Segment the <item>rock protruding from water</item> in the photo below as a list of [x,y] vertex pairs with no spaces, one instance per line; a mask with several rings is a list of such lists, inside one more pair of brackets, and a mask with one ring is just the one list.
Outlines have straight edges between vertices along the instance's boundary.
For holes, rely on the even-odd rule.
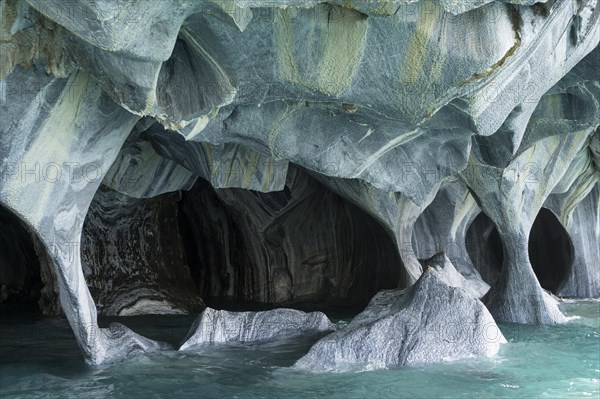
[[101,343],[95,353],[87,355],[86,358],[99,359],[94,364],[106,363],[119,361],[131,358],[144,353],[155,352],[174,349],[171,344],[150,339],[136,333],[121,323],[111,323],[108,328],[103,328],[99,329],[98,342]]
[[192,326],[185,341],[179,350],[186,350],[202,344],[219,343],[239,343],[258,342],[333,331],[336,329],[334,325],[323,312],[312,312],[308,313],[297,310],[283,308],[266,311],[252,312],[236,312],[207,308],[201,313]]
[[460,288],[452,287],[444,281],[444,274],[429,266],[412,288],[405,290],[380,291],[371,301],[365,310],[352,320],[346,327],[319,340],[304,357],[296,363],[295,367],[316,371],[341,371],[358,367],[375,368],[439,362],[474,356],[492,357],[498,352],[500,344],[507,342],[484,304]]
[[421,261],[424,267],[424,268],[429,267],[433,268],[438,273],[440,278],[449,286],[463,289],[467,293],[476,298],[480,298],[484,296],[489,286],[485,289],[481,289],[481,286],[474,284],[472,280],[468,280],[460,273],[459,273],[445,253],[441,252],[428,259]]

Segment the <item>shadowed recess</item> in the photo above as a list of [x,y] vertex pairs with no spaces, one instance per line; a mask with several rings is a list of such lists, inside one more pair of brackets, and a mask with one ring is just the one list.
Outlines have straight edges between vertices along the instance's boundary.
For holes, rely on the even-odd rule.
[[402,281],[404,268],[391,238],[372,217],[319,184],[306,173],[299,171],[280,192],[263,193],[241,189],[213,189],[206,181],[199,179],[194,188],[184,193],[180,205],[180,227],[191,272],[202,297],[296,306],[312,304],[319,308],[333,304],[364,305],[380,289],[396,287]]
[[545,208],[542,208],[536,218],[530,233],[529,246],[529,255],[532,266],[541,286],[545,289],[555,293],[564,279],[568,274],[573,262],[573,244],[568,233],[558,220],[554,213]]
[[0,304],[19,304],[36,306],[41,294],[42,282],[40,274],[40,263],[36,254],[32,237],[17,216],[0,205]]
[[466,239],[466,245],[468,254],[483,280],[490,285],[494,284],[498,277],[502,267],[503,257],[503,249],[501,240],[498,232],[492,220],[482,212],[473,221],[467,230]]
[[82,260],[85,277],[100,314],[104,316],[129,316],[133,315],[196,312],[204,308],[203,299],[223,301],[241,311],[253,306],[289,306],[319,309],[334,306],[364,307],[378,290],[405,286],[404,268],[392,238],[378,222],[365,212],[323,186],[302,169],[293,168],[282,191],[264,193],[238,188],[214,189],[206,180],[200,179],[190,191],[180,191],[143,199],[132,198],[104,186],[97,191],[87,216],[82,237]]
[[[573,258],[573,245],[568,233],[551,211],[542,207],[535,220],[529,236],[528,250],[531,264],[541,286],[548,291],[555,293],[567,275],[572,266]],[[486,283],[493,285],[502,269],[503,255],[503,248],[499,233],[491,219],[483,213],[480,213],[471,224],[466,234],[466,244],[468,253],[476,268]]]

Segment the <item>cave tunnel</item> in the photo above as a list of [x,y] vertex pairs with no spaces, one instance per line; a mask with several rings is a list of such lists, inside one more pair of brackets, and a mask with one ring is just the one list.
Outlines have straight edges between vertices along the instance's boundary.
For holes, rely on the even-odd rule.
[[[556,293],[561,284],[568,274],[573,262],[574,251],[572,242],[567,232],[552,211],[542,207],[536,218],[530,233],[528,251],[533,270],[543,289]],[[480,213],[469,226],[466,237],[466,244],[468,253],[476,268],[486,283],[493,285],[498,277],[502,267],[503,257],[502,241],[494,223],[486,214]]]
[[5,207],[0,206],[0,305],[17,305],[33,309],[39,310],[38,302],[41,296],[42,282],[40,271],[40,262],[35,250],[34,238],[17,216]]
[[566,230],[558,220],[554,213],[546,208],[542,208],[537,216],[530,233],[529,244],[529,256],[535,273],[542,287],[549,291],[556,293],[561,284],[568,274],[572,266],[574,255],[574,249],[570,236]]
[[363,308],[377,291],[407,285],[404,268],[392,238],[377,221],[359,208],[315,181],[306,172],[299,172],[301,183],[286,186],[282,191],[265,193],[241,189],[213,189],[208,182],[200,179],[192,190],[183,193],[180,205],[180,225],[192,276],[202,297],[216,306],[225,299],[235,307],[235,302],[260,303],[282,306],[305,306],[309,309],[323,310],[327,307],[343,306]]
[[282,191],[265,193],[237,188],[215,189],[205,180],[199,179],[191,190],[165,194],[151,198],[139,199],[128,197],[103,185],[98,191],[87,215],[82,237],[82,261],[87,282],[100,314],[109,316],[170,312],[197,312],[203,300],[210,307],[237,310],[249,310],[286,306],[310,310],[344,308],[360,311],[378,290],[405,286],[406,278],[403,265],[392,238],[373,217],[319,183],[306,172],[298,170],[294,184],[287,185]]

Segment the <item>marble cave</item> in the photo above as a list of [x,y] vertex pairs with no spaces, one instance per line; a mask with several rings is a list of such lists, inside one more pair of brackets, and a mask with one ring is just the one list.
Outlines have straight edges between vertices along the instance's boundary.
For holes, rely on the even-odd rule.
[[[437,378],[420,391],[411,382],[453,366],[458,379],[493,368],[492,382],[464,389],[511,397],[506,384],[522,396],[568,397],[550,382],[512,381],[498,364],[537,354],[580,365],[569,377],[576,395],[600,395],[600,20],[600,3],[594,0],[0,0],[0,397],[7,398],[54,392],[62,397],[302,397],[454,397],[453,384]],[[48,370],[40,387],[28,390],[38,357],[84,372],[129,376],[107,385],[96,376],[58,378]],[[232,366],[239,367],[211,380],[210,362]],[[165,374],[169,368],[183,379],[177,383]],[[531,337],[514,336],[523,329],[532,329]],[[54,325],[62,336],[44,336]],[[152,378],[137,379],[140,368]],[[552,355],[551,345],[567,345]]]

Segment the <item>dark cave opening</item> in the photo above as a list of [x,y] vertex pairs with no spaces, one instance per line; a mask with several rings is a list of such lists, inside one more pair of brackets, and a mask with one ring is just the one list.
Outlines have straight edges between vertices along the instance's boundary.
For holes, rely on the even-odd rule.
[[191,190],[163,194],[150,198],[133,198],[103,186],[98,190],[87,214],[82,235],[82,264],[87,283],[100,315],[111,316],[197,312],[203,308],[202,302],[217,309],[242,310],[261,310],[284,306],[307,310],[348,310],[351,314],[361,310],[378,290],[406,287],[404,267],[392,238],[372,216],[322,185],[306,172],[298,168],[292,173],[293,177],[281,191],[263,193],[239,188],[214,189],[208,181],[199,179]]
[[[528,251],[533,270],[542,288],[555,293],[567,275],[572,266],[573,258],[573,245],[568,233],[558,220],[554,213],[543,207],[536,217],[530,233]],[[475,267],[479,272],[486,283],[491,285],[495,283],[502,268],[503,256],[503,250],[501,238],[493,221],[485,213],[480,213],[474,220],[467,231],[466,240],[467,251]]]
[[542,287],[551,292],[555,293],[567,275],[572,266],[574,254],[573,244],[569,235],[552,211],[542,207],[536,218],[530,233],[529,246],[529,257],[535,273]]
[[17,305],[33,309],[39,310],[38,302],[41,296],[41,291],[43,286],[40,271],[40,261],[36,253],[34,239],[21,220],[9,210],[0,205],[0,305]]
[[191,279],[178,227],[178,210],[179,192],[166,193],[149,198],[133,198],[102,185],[97,191],[87,213],[82,233],[81,248],[82,265],[87,284],[99,313],[104,316],[132,316],[146,314],[162,314],[194,312],[204,308]]
[[378,290],[405,285],[404,268],[392,239],[378,223],[368,214],[318,183],[305,172],[299,172],[295,183],[287,185],[282,191],[265,193],[242,189],[216,189],[200,178],[193,189],[183,193],[179,206],[179,226],[191,274],[203,299],[211,307],[233,310],[258,310],[284,306],[313,310],[338,309],[344,308],[361,310]]
[[503,257],[503,249],[500,236],[494,223],[488,216],[481,212],[473,221],[469,227],[466,234],[466,246],[468,254],[474,266],[480,274],[483,280],[489,285],[493,285],[499,276],[502,267]]

